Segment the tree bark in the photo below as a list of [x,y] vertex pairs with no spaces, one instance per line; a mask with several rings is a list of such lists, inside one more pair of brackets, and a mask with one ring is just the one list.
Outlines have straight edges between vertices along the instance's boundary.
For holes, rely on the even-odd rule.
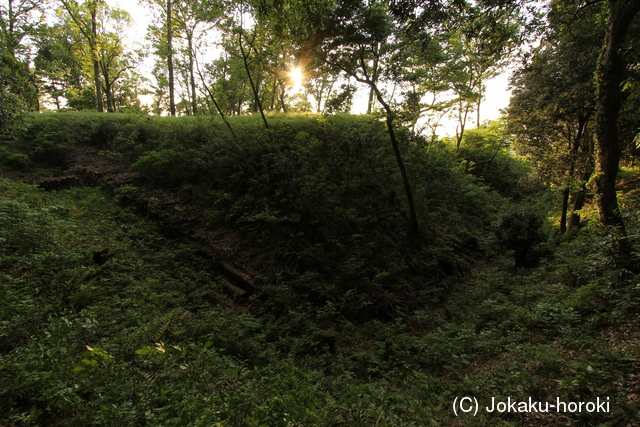
[[[367,106],[367,110],[366,114],[368,114],[368,115],[372,113],[374,97],[374,91],[372,87],[370,90]],[[374,58],[373,71],[372,80],[374,85],[377,79],[377,72],[379,64],[377,57],[375,60]]]
[[476,127],[478,129],[479,129],[481,125],[480,119],[481,117],[481,106],[483,95],[482,90],[481,88],[480,93],[477,103],[477,109],[476,114],[477,112],[477,117],[476,122],[477,120]]
[[580,177],[581,184],[580,189],[574,196],[573,205],[569,218],[567,228],[567,233],[579,226],[581,219],[580,214],[576,213],[583,208],[587,195],[587,191],[586,182],[588,181],[592,174],[593,169],[590,167],[589,169],[584,171]]
[[627,31],[634,17],[640,10],[640,0],[608,0],[609,18],[607,33],[596,74],[597,92],[596,119],[597,169],[597,177],[595,181],[596,199],[600,222],[604,225],[617,228],[620,235],[624,237],[626,233],[617,200],[616,191],[616,181],[621,153],[620,144],[618,138],[618,119],[622,101],[620,86],[624,78],[626,66],[623,50]]
[[106,98],[107,106],[107,112],[115,112],[115,104],[112,85],[110,80],[108,71],[105,69],[103,73],[105,82],[105,86],[104,90]]
[[564,234],[567,230],[567,218],[568,206],[569,202],[570,188],[566,188],[563,190],[562,197],[561,215],[560,222],[560,233]]
[[[374,56],[371,80],[374,84],[376,84],[378,76],[379,60],[377,50],[378,52],[380,48],[379,43],[373,51]],[[366,114],[368,115],[372,113],[375,92],[372,86],[370,89],[367,106],[367,110]]]
[[98,59],[97,36],[97,1],[95,1],[92,6],[91,13],[91,39],[90,47],[92,51],[94,75],[94,83],[96,95],[97,107],[97,112],[104,112],[104,108],[101,89],[100,70]]
[[468,114],[468,107],[469,106],[465,107],[464,117],[461,109],[458,113],[459,121],[459,127],[456,127],[456,151],[459,151],[465,130],[465,127]]
[[172,9],[171,0],[167,0],[167,42],[168,54],[167,58],[168,70],[170,111],[170,116],[176,116],[175,96],[174,91],[174,77],[173,56],[172,39],[173,35],[172,26]]
[[[586,107],[579,116],[578,121],[577,131],[570,147],[571,164],[570,169],[571,178],[576,175],[576,165],[579,161],[579,154],[581,150],[591,159],[593,150],[592,151],[590,142],[585,137],[588,133],[588,126],[594,111],[592,107]],[[576,191],[571,191],[571,197],[573,205],[571,212],[568,218],[568,223],[566,229],[567,234],[580,224],[580,215],[576,212],[582,209],[587,195],[587,182],[593,174],[593,165],[590,161],[589,164],[578,168],[581,172],[578,178],[581,187]]]
[[196,87],[194,71],[194,59],[195,53],[193,47],[193,34],[189,33],[187,35],[188,40],[189,56],[189,69],[191,85],[192,110],[193,115],[196,115],[198,113],[197,100]]

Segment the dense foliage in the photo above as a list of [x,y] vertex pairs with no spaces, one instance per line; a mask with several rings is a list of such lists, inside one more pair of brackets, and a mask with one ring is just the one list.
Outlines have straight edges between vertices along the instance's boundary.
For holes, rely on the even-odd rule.
[[[271,131],[264,131],[257,120],[245,119],[232,121],[238,139],[232,139],[220,122],[197,118],[177,120],[128,116],[92,116],[89,120],[77,115],[45,115],[37,117],[25,135],[23,145],[35,160],[58,161],[71,141],[127,157],[134,169],[153,179],[159,185],[177,188],[180,193],[204,208],[210,220],[210,227],[228,227],[242,231],[290,273],[284,282],[295,283],[297,291],[317,299],[316,304],[335,303],[344,314],[356,315],[362,310],[393,310],[395,306],[411,306],[418,302],[426,282],[434,293],[440,293],[437,281],[450,274],[463,274],[468,266],[467,256],[486,250],[487,229],[495,213],[508,201],[465,172],[455,153],[444,145],[403,134],[402,141],[408,169],[416,178],[413,183],[423,231],[420,235],[408,235],[406,209],[402,199],[402,185],[394,164],[394,158],[380,123],[371,118],[351,116],[270,116]],[[506,168],[504,179],[515,183],[523,176],[521,171]],[[523,194],[527,188],[511,187],[512,192]]]
[[[0,11],[0,425],[422,426],[426,425],[513,426],[518,425],[632,426],[640,423],[640,350],[639,177],[635,161],[639,136],[640,1],[565,0],[392,1],[380,0],[233,0],[147,0],[153,18],[146,34],[150,47],[134,46],[126,37],[130,14],[101,0],[33,0],[9,0]],[[510,61],[520,45],[520,65],[512,77],[513,96],[503,121],[479,123],[486,81]],[[607,401],[607,411],[488,411],[492,400],[547,403]],[[438,121],[446,114],[458,121],[455,138],[437,138]],[[465,395],[481,402],[477,415],[455,413]],[[152,81],[142,77],[138,69],[148,55],[155,58]],[[345,115],[364,94],[367,90],[366,116]],[[142,107],[143,94],[153,95],[152,105]],[[431,131],[429,139],[414,131],[422,127]],[[476,129],[467,127],[475,111]]]
[[[156,225],[97,189],[79,188],[49,193],[3,177],[0,189],[0,274],[2,278],[0,420],[10,425],[307,425],[444,425],[455,422],[451,404],[456,397],[474,395],[488,406],[491,398],[584,401],[610,397],[611,413],[482,414],[458,420],[466,425],[599,424],[623,425],[637,421],[635,362],[639,356],[634,340],[640,308],[637,274],[618,268],[613,242],[595,226],[582,230],[574,241],[557,246],[554,258],[542,258],[537,269],[517,269],[507,249],[518,236],[508,215],[496,215],[517,200],[544,200],[521,174],[511,177],[523,185],[505,196],[474,170],[468,154],[460,158],[452,148],[403,136],[407,164],[414,174],[424,233],[409,237],[403,202],[387,197],[400,186],[380,123],[364,117],[275,116],[271,139],[256,120],[235,121],[236,141],[223,124],[206,120],[94,115],[41,115],[29,124],[23,138],[5,149],[24,160],[4,165],[14,175],[52,174],[72,150],[100,149],[103,156],[129,162],[160,186],[176,190],[207,209],[211,228],[232,228],[249,236],[257,248],[274,251],[277,264],[265,287],[266,300],[237,301],[221,293],[225,280],[192,247],[160,236]],[[637,191],[624,197],[625,221],[637,228]],[[539,217],[523,239],[540,242]],[[111,256],[99,264],[91,253],[106,246]],[[125,186],[115,193],[125,203],[136,190]],[[468,145],[482,151],[483,144],[471,138]],[[497,145],[488,139],[487,150],[492,156]],[[523,169],[505,166],[504,173]],[[528,217],[511,215],[522,223]]]

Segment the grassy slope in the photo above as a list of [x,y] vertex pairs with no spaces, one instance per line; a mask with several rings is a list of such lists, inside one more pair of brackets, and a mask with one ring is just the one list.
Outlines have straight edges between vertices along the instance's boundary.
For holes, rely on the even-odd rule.
[[[561,245],[540,267],[530,270],[513,270],[511,258],[499,257],[479,262],[443,301],[413,310],[397,310],[391,319],[351,319],[332,304],[304,305],[284,316],[276,316],[267,307],[238,305],[220,294],[220,278],[205,269],[193,250],[159,236],[153,224],[114,204],[110,197],[95,189],[76,189],[50,194],[4,179],[0,186],[0,269],[2,292],[0,365],[1,369],[0,422],[10,425],[195,425],[375,425],[568,425],[626,425],[637,420],[639,337],[637,276],[616,269],[606,238],[596,229],[586,229],[570,243]],[[487,405],[492,396],[574,401],[610,397],[612,414],[485,414],[455,420],[451,405],[454,397],[472,395]],[[101,267],[92,262],[91,250],[107,245],[116,256]],[[628,192],[623,199],[633,235],[638,220],[630,215],[638,205],[636,193]],[[327,331],[336,340],[336,355],[329,350]]]

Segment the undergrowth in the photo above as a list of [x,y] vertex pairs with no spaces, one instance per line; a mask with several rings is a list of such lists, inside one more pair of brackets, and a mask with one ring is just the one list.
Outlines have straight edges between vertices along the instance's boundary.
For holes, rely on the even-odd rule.
[[[505,156],[500,175],[466,168],[483,155],[475,151],[462,160],[445,147],[405,138],[403,148],[416,190],[423,231],[418,245],[406,234],[404,201],[384,135],[375,122],[353,118],[283,117],[270,139],[249,119],[236,123],[239,135],[256,137],[235,145],[219,125],[201,127],[204,117],[179,121],[131,116],[44,116],[30,128],[31,137],[7,149],[27,159],[2,165],[13,170],[34,170],[43,138],[50,138],[44,149],[64,151],[90,145],[114,157],[125,157],[159,184],[175,187],[209,208],[211,226],[231,226],[252,236],[258,247],[278,253],[283,267],[265,286],[270,299],[239,302],[222,294],[223,280],[193,248],[161,236],[157,225],[118,204],[103,191],[85,187],[50,193],[3,177],[0,186],[0,425],[436,426],[633,425],[639,422],[640,276],[619,266],[612,250],[616,244],[592,222],[565,242],[542,241],[549,224],[519,235],[539,257],[534,268],[515,268],[510,240],[493,229],[520,211],[535,212],[533,187],[504,187],[502,180],[517,176]],[[453,400],[467,396],[477,397],[483,409],[493,399],[586,402],[609,398],[609,412],[488,413],[454,415]],[[631,235],[637,234],[637,201],[632,191],[621,202]],[[101,140],[96,129],[113,129],[111,137]],[[81,140],[48,136],[63,130]],[[107,261],[95,262],[94,251],[109,254]],[[65,122],[60,128],[42,124],[48,120]],[[126,187],[116,198],[127,199]]]
[[204,210],[211,229],[226,227],[248,236],[254,246],[274,262],[279,274],[268,279],[275,306],[296,304],[301,298],[319,308],[330,304],[332,310],[351,319],[390,315],[395,311],[415,308],[426,303],[439,304],[451,289],[450,278],[465,275],[474,259],[494,254],[491,224],[512,201],[511,197],[524,197],[536,191],[521,179],[527,171],[515,160],[510,160],[505,150],[491,169],[502,172],[491,180],[467,172],[470,164],[446,145],[400,131],[399,136],[412,187],[421,230],[419,234],[410,233],[406,197],[393,151],[382,123],[368,116],[273,115],[269,119],[271,129],[267,132],[256,118],[238,117],[231,122],[238,138],[232,138],[221,121],[206,117],[165,118],[125,115],[37,114],[15,146],[33,162],[59,162],[68,151],[89,148],[132,165],[133,170],[142,173],[159,186],[169,187]]

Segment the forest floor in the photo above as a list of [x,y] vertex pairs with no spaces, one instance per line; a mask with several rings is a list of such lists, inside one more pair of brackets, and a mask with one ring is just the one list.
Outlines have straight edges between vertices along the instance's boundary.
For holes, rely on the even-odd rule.
[[[37,316],[41,307],[26,312],[8,333],[17,338],[0,361],[8,374],[6,394],[18,409],[6,425],[30,425],[17,419],[103,419],[102,425],[147,418],[149,425],[162,425],[172,419],[176,425],[316,425],[345,425],[584,426],[601,425],[637,427],[640,404],[640,317],[634,313],[637,297],[605,282],[610,267],[595,247],[606,246],[594,236],[560,248],[536,270],[514,269],[510,258],[479,262],[455,289],[438,312],[426,308],[394,321],[336,322],[333,351],[324,351],[325,337],[302,311],[271,317],[258,307],[235,304],[254,293],[269,297],[260,280],[278,271],[271,254],[256,252],[250,240],[230,229],[210,229],[205,211],[170,190],[131,170],[127,160],[110,152],[70,151],[65,170],[28,181],[66,197],[64,188],[85,185],[102,187],[123,204],[134,207],[140,217],[159,223],[163,235],[195,247],[207,266],[213,266],[226,278],[216,282],[236,299],[215,299],[197,278],[151,278],[151,271],[179,270],[182,260],[145,241],[147,234],[137,225],[130,227],[132,240],[140,239],[139,250],[158,257],[155,267],[143,267],[140,254],[130,254],[99,267],[83,265],[71,257],[66,270],[48,284],[55,295],[69,293],[57,303],[45,302],[51,317]],[[531,396],[537,400],[589,401],[610,395],[615,407],[608,414],[541,413],[484,414],[477,418],[454,417],[451,405],[455,396],[476,395],[481,399]],[[30,292],[38,275],[49,274],[47,264],[35,257],[32,265],[7,269],[13,287]],[[637,171],[627,172],[621,180],[623,206],[637,206]],[[67,209],[81,220],[85,208]],[[185,270],[198,270],[198,261],[185,263]],[[97,197],[90,190],[76,193]],[[568,286],[570,279],[581,283]]]

